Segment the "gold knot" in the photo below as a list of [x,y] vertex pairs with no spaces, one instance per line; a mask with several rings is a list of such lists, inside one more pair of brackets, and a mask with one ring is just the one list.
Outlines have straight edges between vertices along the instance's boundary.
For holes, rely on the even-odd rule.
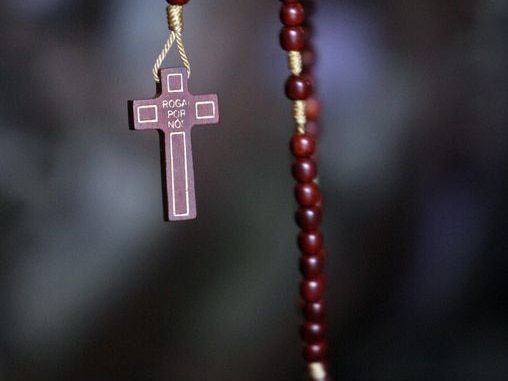
[[168,25],[169,29],[177,34],[182,35],[184,27],[183,14],[183,5],[169,5],[167,8],[167,17]]

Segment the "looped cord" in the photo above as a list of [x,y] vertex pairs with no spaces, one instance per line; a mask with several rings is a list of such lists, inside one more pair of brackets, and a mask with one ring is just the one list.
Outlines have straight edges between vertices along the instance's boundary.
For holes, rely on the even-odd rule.
[[190,62],[186,53],[183,41],[183,32],[184,28],[183,15],[183,6],[179,5],[169,5],[167,8],[167,16],[168,26],[170,30],[170,34],[161,52],[154,65],[152,73],[155,81],[160,83],[159,71],[163,62],[170,50],[174,42],[176,42],[180,57],[187,71],[188,77],[190,77],[191,71]]
[[175,34],[176,42],[180,55],[182,61],[188,72],[188,77],[190,77],[191,70],[190,66],[190,62],[187,56],[184,45],[183,40],[184,21],[183,20],[183,6],[175,6],[169,5],[167,9],[168,26]]
[[169,36],[161,52],[154,65],[152,72],[154,80],[158,83],[160,82],[159,71],[165,58],[170,50],[175,40],[175,36],[173,32],[170,32]]

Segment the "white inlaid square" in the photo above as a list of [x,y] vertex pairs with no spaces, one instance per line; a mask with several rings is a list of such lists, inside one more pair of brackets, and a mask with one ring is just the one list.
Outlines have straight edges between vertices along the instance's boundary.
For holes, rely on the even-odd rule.
[[171,73],[173,74],[168,74],[167,79],[167,85],[168,89],[166,90],[170,93],[181,92],[183,92],[183,77],[182,73]]
[[147,123],[158,122],[158,113],[157,106],[155,105],[150,105],[146,106],[139,106],[137,109],[137,117],[138,123]]
[[196,118],[199,119],[214,119],[216,115],[215,105],[215,101],[203,101],[199,102],[196,102],[195,106],[196,110]]

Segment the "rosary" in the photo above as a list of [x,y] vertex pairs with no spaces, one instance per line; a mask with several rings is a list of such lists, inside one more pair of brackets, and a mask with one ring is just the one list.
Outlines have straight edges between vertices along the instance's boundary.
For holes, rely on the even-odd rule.
[[[287,53],[290,74],[285,85],[285,94],[292,102],[292,115],[296,130],[290,141],[290,149],[293,156],[292,173],[296,183],[294,192],[297,203],[296,222],[300,230],[297,240],[301,253],[300,268],[303,278],[300,284],[300,292],[304,320],[300,332],[303,343],[303,358],[308,367],[309,381],[330,381],[327,367],[326,315],[324,298],[325,294],[325,253],[322,234],[319,229],[321,224],[322,196],[317,183],[316,146],[317,121],[320,107],[313,90],[315,82],[312,71],[315,58],[309,35],[312,0],[281,0],[280,19],[283,25],[280,35],[280,44]],[[153,68],[153,75],[157,85],[156,95],[153,99],[129,101],[129,118],[130,128],[136,130],[158,130],[160,137],[161,161],[163,190],[164,218],[169,221],[196,219],[196,207],[191,136],[191,128],[198,125],[219,123],[219,108],[217,94],[193,95],[189,93],[188,82],[191,70],[183,42],[183,8],[190,0],[168,0],[167,16],[170,35]],[[163,61],[175,42],[184,67],[161,69]]]

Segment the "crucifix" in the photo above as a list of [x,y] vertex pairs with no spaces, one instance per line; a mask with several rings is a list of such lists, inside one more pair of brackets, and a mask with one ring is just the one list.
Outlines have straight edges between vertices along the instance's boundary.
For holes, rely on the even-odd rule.
[[164,218],[169,221],[192,219],[196,217],[196,208],[191,133],[192,128],[196,125],[215,124],[219,122],[218,98],[216,94],[200,95],[189,94],[187,72],[184,67],[160,69],[160,82],[157,86],[157,94],[153,99],[129,101],[129,114],[130,128],[134,130],[158,130],[160,138],[161,161],[164,207]]

